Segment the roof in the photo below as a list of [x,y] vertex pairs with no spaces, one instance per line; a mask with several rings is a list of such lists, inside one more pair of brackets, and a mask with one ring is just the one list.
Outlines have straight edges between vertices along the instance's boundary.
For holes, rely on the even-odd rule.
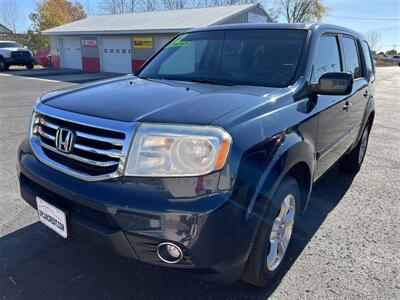
[[10,34],[14,32],[13,31],[4,25],[2,24],[0,24],[0,33],[4,33],[2,34],[6,33]]
[[[177,33],[188,29],[218,24],[233,16],[251,9],[258,4],[243,5],[225,6],[201,8],[173,10],[174,11],[159,11],[119,14],[96,15],[74,22],[43,31],[42,33],[46,35],[85,34],[94,34],[139,33],[166,32]],[[265,13],[268,16],[266,12],[260,7]]]
[[304,30],[308,30],[312,24],[298,23],[240,23],[238,24],[216,25],[213,26],[196,28],[188,30],[187,32],[205,31],[226,30],[236,30],[247,29],[291,29]]
[[353,35],[361,39],[364,39],[361,34],[351,29],[344,27],[336,25],[324,23],[320,23],[316,22],[317,23],[254,23],[231,24],[227,25],[219,25],[188,30],[187,32],[205,31],[222,30],[229,30],[252,29],[266,29],[297,30],[309,30],[314,32],[323,31],[331,31],[344,33]]

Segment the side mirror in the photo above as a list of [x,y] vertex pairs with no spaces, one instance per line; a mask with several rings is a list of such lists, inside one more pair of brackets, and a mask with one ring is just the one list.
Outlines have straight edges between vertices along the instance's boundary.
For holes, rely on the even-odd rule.
[[329,95],[347,95],[351,93],[353,85],[353,75],[349,73],[339,72],[332,72],[330,73],[326,73],[321,76],[317,84],[311,84],[311,90],[314,94]]

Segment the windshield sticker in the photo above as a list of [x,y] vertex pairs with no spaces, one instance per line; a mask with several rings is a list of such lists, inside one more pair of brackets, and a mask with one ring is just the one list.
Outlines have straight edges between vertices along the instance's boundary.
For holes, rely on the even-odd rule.
[[167,48],[172,47],[181,47],[190,45],[190,42],[186,41],[182,41],[183,39],[187,37],[188,34],[184,34],[178,37],[172,42],[168,45],[167,44]]

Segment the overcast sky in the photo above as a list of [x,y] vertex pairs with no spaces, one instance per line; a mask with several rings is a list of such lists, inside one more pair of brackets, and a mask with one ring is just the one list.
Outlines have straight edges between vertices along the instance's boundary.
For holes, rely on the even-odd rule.
[[[385,51],[389,49],[393,49],[393,45],[396,44],[396,49],[400,51],[400,0],[325,0],[324,2],[330,9],[330,15],[323,20],[323,22],[335,24],[347,27],[362,33],[375,29],[379,33],[380,37],[381,50]],[[29,13],[34,10],[34,4],[36,0],[17,0],[18,3],[25,16],[26,21],[25,27],[29,27],[30,23],[28,17]],[[80,2],[86,7],[90,7],[91,13],[103,13],[98,7],[99,0],[81,0]],[[268,6],[269,0],[264,0],[261,2]]]

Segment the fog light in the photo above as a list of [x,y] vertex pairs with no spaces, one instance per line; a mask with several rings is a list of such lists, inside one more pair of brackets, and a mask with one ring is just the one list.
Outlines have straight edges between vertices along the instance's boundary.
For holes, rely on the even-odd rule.
[[158,257],[164,262],[172,264],[177,263],[183,258],[183,254],[182,251],[179,246],[169,242],[165,242],[158,245],[157,252]]
[[177,258],[181,255],[180,249],[179,249],[175,246],[171,245],[167,245],[167,251],[172,257]]

